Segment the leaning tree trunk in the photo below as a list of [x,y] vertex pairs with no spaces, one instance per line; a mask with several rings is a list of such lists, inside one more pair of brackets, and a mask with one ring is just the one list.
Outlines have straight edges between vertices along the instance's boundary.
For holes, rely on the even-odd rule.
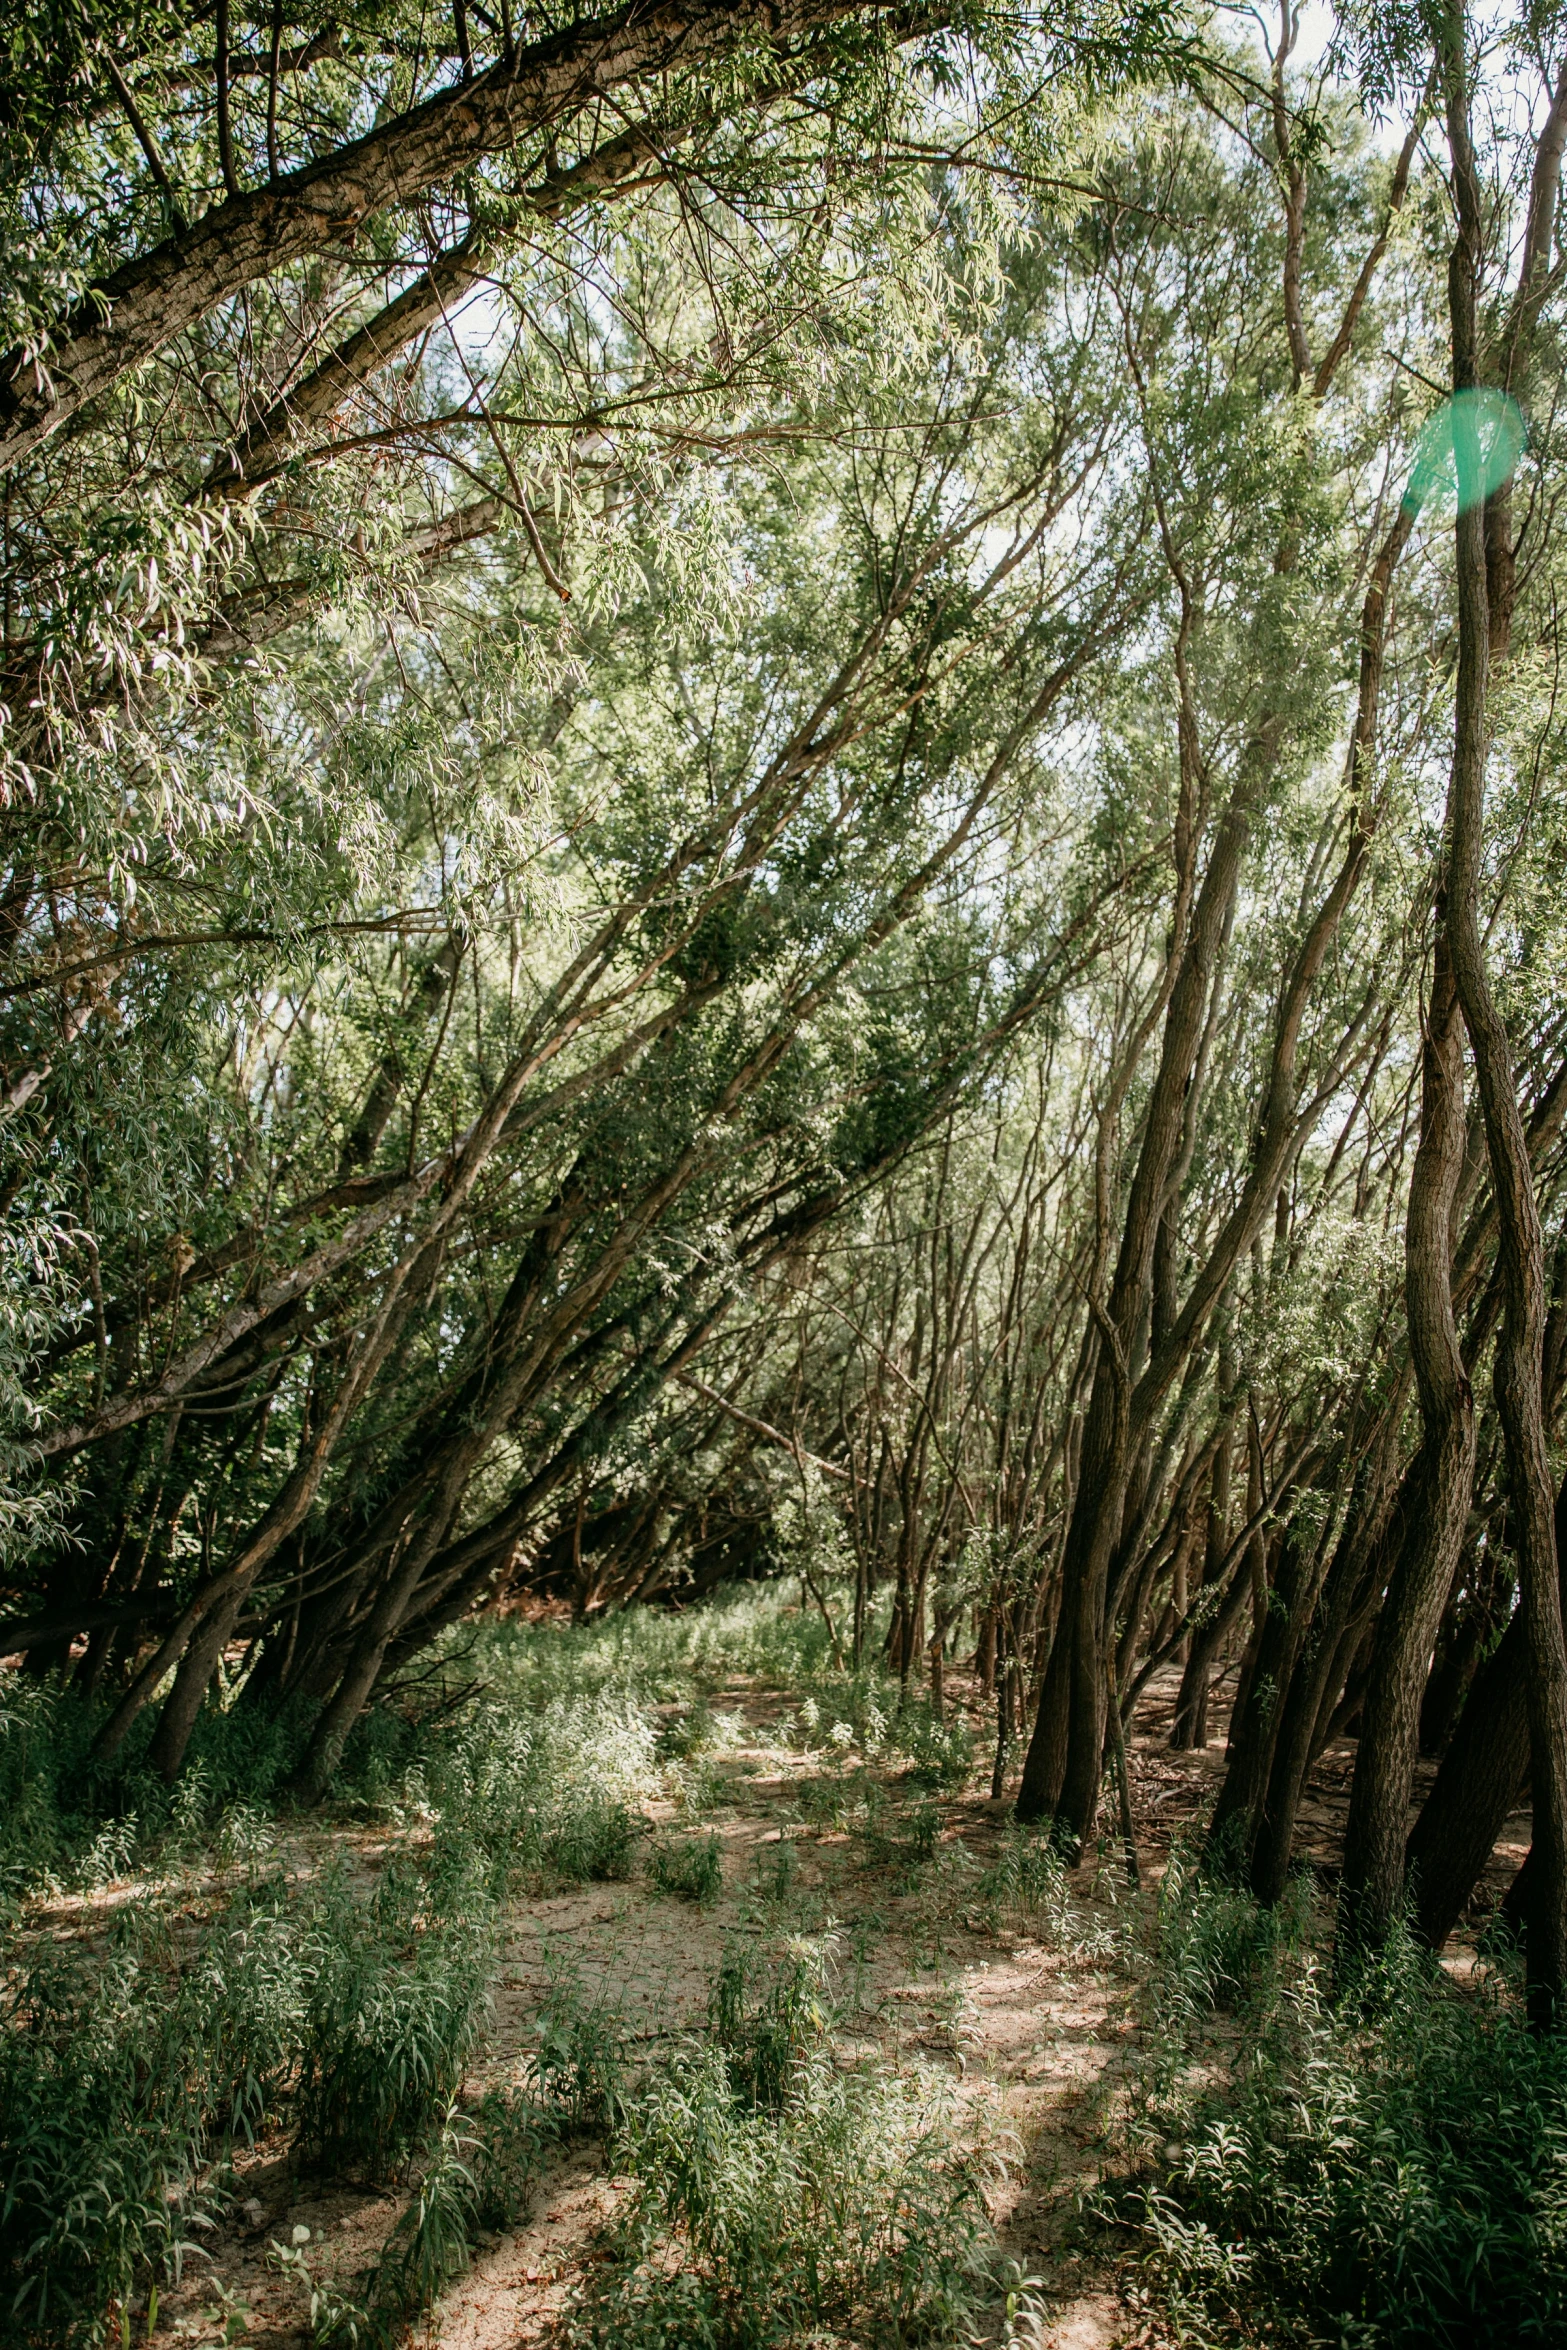
[[[1535,1858],[1528,1952],[1530,2015],[1539,2024],[1553,2020],[1567,1984],[1567,1649],[1558,1581],[1552,1494],[1544,1429],[1543,1354],[1546,1302],[1543,1242],[1508,1035],[1490,987],[1479,919],[1490,649],[1485,510],[1478,496],[1480,455],[1474,417],[1455,402],[1452,431],[1460,495],[1456,531],[1459,649],[1450,805],[1451,847],[1448,916],[1456,984],[1473,1053],[1498,1216],[1503,1315],[1493,1378],[1506,1449],[1526,1644]],[[1456,395],[1478,384],[1477,287],[1485,228],[1479,179],[1470,141],[1466,27],[1461,8],[1454,8],[1445,25],[1449,147],[1459,228],[1448,273]]]
[[[1406,1859],[1416,1936],[1432,1950],[1439,1950],[1453,1931],[1490,1857],[1505,1820],[1520,1801],[1529,1773],[1528,1640],[1522,1611],[1515,1613],[1498,1645],[1476,1672],[1443,1759],[1409,1838]],[[1567,1561],[1567,1484],[1564,1480],[1554,1503],[1558,1562]]]
[[1319,1752],[1324,1721],[1339,1690],[1341,1672],[1353,1650],[1352,1627],[1368,1583],[1379,1584],[1394,1508],[1389,1495],[1393,1433],[1400,1416],[1396,1398],[1384,1414],[1377,1440],[1357,1468],[1346,1522],[1340,1531],[1282,1707],[1266,1784],[1251,1842],[1250,1885],[1257,1900],[1270,1905],[1282,1899],[1289,1883],[1299,1809],[1307,1776]]
[[1237,1585],[1244,1570],[1240,1563],[1228,1561],[1233,1435],[1239,1405],[1233,1351],[1226,1343],[1220,1350],[1219,1387],[1225,1399],[1213,1464],[1207,1517],[1204,1568],[1198,1603],[1209,1603],[1203,1617],[1191,1634],[1169,1739],[1172,1750],[1201,1749],[1207,1746],[1209,1693],[1214,1664],[1235,1610],[1227,1617],[1217,1589],[1228,1563]]
[[1451,1295],[1452,1223],[1466,1148],[1462,1039],[1455,985],[1444,932],[1439,927],[1433,985],[1422,1055],[1422,1127],[1411,1181],[1406,1226],[1406,1293],[1409,1340],[1423,1424],[1422,1455],[1414,1481],[1419,1504],[1408,1516],[1398,1558],[1377,1623],[1346,1830],[1339,1912],[1343,1960],[1383,1943],[1402,1906],[1409,1803],[1418,1756],[1420,1709],[1434,1642],[1466,1527],[1475,1468],[1474,1400],[1461,1355]]
[[1097,1815],[1108,1698],[1106,1602],[1112,1556],[1120,1536],[1126,1490],[1134,1466],[1129,1427],[1130,1385],[1140,1331],[1147,1331],[1156,1238],[1168,1179],[1182,1141],[1190,1080],[1197,1059],[1238,881],[1254,801],[1268,763],[1261,749],[1256,770],[1242,776],[1221,821],[1167,1008],[1158,1072],[1151,1092],[1098,1351],[1084,1432],[1080,1470],[1063,1554],[1061,1608],[1018,1796],[1018,1817],[1026,1822],[1053,1816],[1066,1849],[1079,1850]]
[[1415,1935],[1428,1947],[1438,1951],[1452,1933],[1489,1859],[1506,1818],[1519,1802],[1529,1771],[1528,1644],[1522,1613],[1516,1615],[1496,1650],[1477,1673],[1454,1735],[1408,1840],[1405,1863],[1411,1889]]
[[1247,1688],[1232,1721],[1227,1766],[1208,1832],[1205,1857],[1223,1875],[1244,1878],[1249,1870],[1258,1822],[1269,1781],[1286,1696],[1314,1593],[1306,1592],[1308,1561],[1298,1526],[1286,1532],[1255,1633],[1255,1649]]

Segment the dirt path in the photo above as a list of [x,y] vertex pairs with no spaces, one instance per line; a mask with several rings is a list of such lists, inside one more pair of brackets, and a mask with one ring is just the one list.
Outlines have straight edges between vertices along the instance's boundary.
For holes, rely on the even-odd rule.
[[[593,1885],[519,1904],[509,1924],[488,2033],[467,2093],[522,2079],[537,2041],[540,2008],[563,1984],[613,2018],[633,2057],[699,2027],[726,1943],[738,1936],[775,1950],[795,1936],[828,1941],[842,2051],[924,2069],[950,2082],[963,2131],[992,2158],[989,2205],[1002,2250],[1040,2282],[1038,2350],[1095,2350],[1161,2338],[1157,2323],[1119,2298],[1127,2252],[1080,2218],[1081,2197],[1100,2179],[1110,2104],[1136,2047],[1123,1943],[1125,1882],[1116,1857],[1102,1854],[1046,1916],[1029,1916],[978,1894],[1006,1842],[1008,1807],[970,1793],[934,1798],[897,1770],[829,1744],[805,1753],[784,1732],[792,1701],[738,1680],[706,1697],[728,1735],[690,1778],[691,1807],[647,1806],[658,1836],[716,1835],[723,1885],[705,1907],[655,1889],[642,1865],[630,1883]],[[304,2350],[310,2332],[299,2277],[280,2273],[276,2247],[297,2248],[316,2277],[350,2282],[373,2263],[407,2191],[301,2174],[280,2138],[241,2160],[239,2207],[190,2261],[183,2284],[165,2293],[150,2341],[167,2347],[244,2340],[260,2350]],[[608,2174],[603,2146],[579,2140],[544,2169],[527,2224],[486,2243],[433,2315],[424,2339],[444,2350],[512,2350],[543,2343],[583,2276],[596,2236],[630,2186]],[[1157,1879],[1173,1841],[1207,1810],[1223,1768],[1222,1719],[1206,1752],[1174,1756],[1165,1744],[1175,1678],[1149,1688],[1130,1755],[1143,1881]],[[1310,1778],[1300,1848],[1330,1888],[1355,1750],[1350,1743],[1328,1749]],[[385,1838],[341,1833],[368,1874],[391,1847]],[[1496,1897],[1517,1860],[1504,1836],[1479,1902]],[[330,1840],[314,1829],[295,1857],[309,1874],[329,1857]]]
[[[1106,2098],[1128,2047],[1128,1982],[1106,1952],[1116,1917],[1085,1871],[1073,1934],[974,1909],[971,1893],[1004,1842],[1006,1808],[972,1796],[939,1799],[850,1753],[799,1753],[777,1736],[785,1701],[735,1684],[710,1700],[732,1724],[731,1741],[707,1766],[706,1803],[678,1819],[668,1804],[647,1807],[664,1833],[718,1835],[723,1889],[705,1908],[653,1889],[643,1869],[630,1884],[594,1885],[519,1905],[504,1950],[488,2036],[468,2089],[516,2079],[536,2044],[540,2005],[568,1978],[578,1999],[612,2012],[635,2050],[698,2026],[727,1938],[828,1937],[844,2051],[922,2066],[951,2080],[965,2128],[994,2158],[990,2205],[1002,2247],[1029,2275],[1048,2270],[1046,2343],[1083,2350],[1120,2339],[1129,2317],[1105,2286],[1102,2251],[1080,2238],[1076,2196],[1099,2176]],[[298,2278],[280,2273],[274,2246],[297,2247],[315,2274],[349,2283],[372,2259],[405,2200],[400,2192],[298,2174],[281,2144],[264,2144],[240,2164],[241,2206],[161,2300],[154,2343],[215,2344],[226,2332],[263,2350],[301,2350],[310,2337]],[[541,2342],[572,2293],[600,2228],[628,2187],[607,2174],[600,2145],[577,2143],[545,2171],[528,2224],[479,2248],[471,2268],[433,2314],[427,2339],[445,2350],[505,2350]],[[868,1785],[878,1791],[875,1832],[851,1816]]]

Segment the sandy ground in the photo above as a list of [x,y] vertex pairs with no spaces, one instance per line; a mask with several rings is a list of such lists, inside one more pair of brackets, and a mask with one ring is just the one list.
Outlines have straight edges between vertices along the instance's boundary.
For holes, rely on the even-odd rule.
[[[1130,2252],[1079,2212],[1106,2159],[1108,2107],[1134,2046],[1130,1978],[1106,1949],[1125,1887],[1120,1860],[1106,1853],[1077,1874],[1075,1927],[1054,1932],[975,1917],[964,1890],[999,1847],[1009,1807],[972,1794],[942,1800],[935,1855],[917,1871],[869,1852],[865,1838],[823,1820],[822,1793],[838,1762],[786,1750],[773,1733],[783,1701],[737,1683],[711,1700],[736,1721],[736,1741],[715,1761],[714,1804],[698,1823],[721,1837],[724,1890],[705,1911],[636,1879],[521,1903],[512,1919],[488,2032],[468,2090],[519,2077],[536,2042],[538,2008],[563,1969],[616,2013],[632,2044],[651,2046],[699,2021],[727,1934],[832,1934],[845,2049],[935,2068],[951,2078],[967,2130],[992,2156],[991,2212],[1002,2247],[1037,2284],[1031,2350],[1089,2350],[1165,2340],[1155,2314],[1122,2298]],[[305,2291],[276,2255],[297,2242],[312,2272],[348,2283],[370,2264],[407,2198],[397,2182],[314,2179],[296,2168],[283,2142],[261,2144],[240,2163],[240,2206],[161,2299],[148,2341],[165,2350],[237,2339],[263,2350],[303,2350],[309,2339]],[[576,2142],[544,2171],[527,2224],[484,2245],[417,2337],[444,2350],[509,2350],[546,2341],[628,2184],[610,2175],[601,2144]],[[1223,1768],[1222,1729],[1205,1754],[1172,1756],[1165,1743],[1174,1685],[1149,1690],[1130,1755],[1142,1874],[1156,1877],[1174,1836],[1207,1806]],[[1302,1822],[1302,1852],[1328,1875],[1342,1825],[1354,1748],[1330,1749],[1312,1776]],[[1510,1822],[1487,1889],[1498,1897],[1528,1838],[1528,1821]],[[333,1840],[318,1835],[289,1849],[288,1864],[306,1873],[322,1863]],[[887,1826],[924,1796],[891,1783]],[[381,1858],[374,1839],[355,1845],[367,1873]],[[81,1930],[63,1904],[51,1930]]]

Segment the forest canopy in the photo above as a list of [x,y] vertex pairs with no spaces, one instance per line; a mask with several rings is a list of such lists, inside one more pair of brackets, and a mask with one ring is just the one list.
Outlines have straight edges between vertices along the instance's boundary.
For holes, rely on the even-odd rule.
[[1439,1951],[1525,1798],[1534,1845],[1509,1902],[1541,2025],[1567,1984],[1567,1679],[1559,1564],[1567,1339],[1567,781],[1556,570],[1567,18],[1429,4],[1270,18],[1127,0],[1064,9],[638,0],[603,14],[385,0],[352,7],[43,3],[9,12],[0,49],[2,686],[0,690],[0,1650],[83,1724],[80,1770],[109,1809],[127,1770],[176,1783],[220,1718],[276,1727],[268,1795],[325,1796],[358,1729],[486,1614],[684,1605],[727,1584],[791,1577],[841,1665],[876,1656],[940,1715],[960,1664],[994,1710],[994,1791],[1075,1860],[1128,1798],[1124,1740],[1145,1690],[1174,1674],[1173,1747],[1229,1724],[1209,1857],[1267,1907],[1288,1894],[1306,1778],[1331,1740],[1357,1741],[1337,1887],[1340,1967],[1411,1930]]

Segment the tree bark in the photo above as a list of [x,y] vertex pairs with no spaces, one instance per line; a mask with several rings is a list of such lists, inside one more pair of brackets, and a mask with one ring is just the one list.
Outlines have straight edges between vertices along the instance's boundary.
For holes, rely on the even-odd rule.
[[1367,1585],[1379,1586],[1383,1571],[1378,1561],[1389,1546],[1390,1527],[1397,1525],[1396,1505],[1390,1493],[1402,1386],[1384,1410],[1375,1439],[1357,1467],[1348,1511],[1289,1678],[1251,1843],[1250,1882],[1255,1898],[1270,1905],[1280,1900],[1288,1887],[1300,1801],[1308,1773],[1320,1750],[1322,1728],[1357,1642],[1355,1618],[1365,1603]]
[[1063,1557],[1063,1600],[1018,1798],[1018,1817],[1026,1822],[1057,1814],[1067,1846],[1080,1846],[1097,1813],[1106,1706],[1105,1601],[1112,1552],[1119,1536],[1128,1475],[1129,1356],[1147,1306],[1165,1183],[1182,1137],[1188,1081],[1206,1020],[1218,953],[1226,934],[1258,776],[1243,776],[1224,815],[1192,917],[1191,933],[1170,1000],[1161,1054],[1128,1203],[1086,1418],[1078,1482]]
[[1517,1804],[1528,1775],[1530,1747],[1527,1638],[1522,1614],[1516,1614],[1498,1647],[1478,1672],[1449,1747],[1408,1839],[1405,1857],[1415,1935],[1428,1948],[1440,1951],[1455,1927],[1489,1859],[1505,1819]]
[[[1417,1939],[1438,1951],[1454,1929],[1491,1854],[1505,1820],[1518,1803],[1529,1774],[1528,1646],[1524,1616],[1516,1611],[1496,1648],[1477,1670],[1447,1750],[1409,1838],[1406,1859]],[[1567,1482],[1557,1492],[1554,1510],[1558,1561],[1567,1560]]]
[[[1239,1604],[1227,1613],[1224,1603],[1217,1604],[1190,1637],[1169,1740],[1170,1747],[1177,1751],[1206,1748],[1208,1737],[1208,1699],[1214,1661]],[[1240,1398],[1231,1395],[1236,1377],[1231,1348],[1221,1347],[1219,1377],[1221,1392],[1229,1399],[1222,1408],[1220,1432],[1212,1466],[1201,1595],[1214,1595],[1228,1558],[1233,1436]],[[1238,1561],[1233,1568],[1237,1589],[1244,1570]]]

